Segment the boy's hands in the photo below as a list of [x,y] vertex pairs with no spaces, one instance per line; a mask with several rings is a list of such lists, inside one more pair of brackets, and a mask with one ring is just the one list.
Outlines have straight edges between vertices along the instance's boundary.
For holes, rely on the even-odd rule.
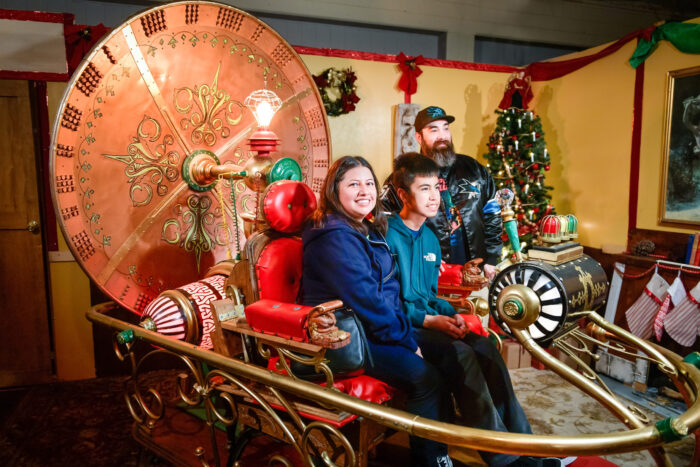
[[454,315],[455,320],[457,321],[457,325],[461,331],[462,333],[460,337],[464,337],[464,336],[468,331],[469,333],[469,329],[463,317],[459,313]]
[[[426,315],[423,323],[423,327],[440,331],[454,338],[459,338],[463,337],[466,331],[466,325],[459,315],[453,317],[442,315]],[[460,324],[460,318],[461,320],[461,327]]]

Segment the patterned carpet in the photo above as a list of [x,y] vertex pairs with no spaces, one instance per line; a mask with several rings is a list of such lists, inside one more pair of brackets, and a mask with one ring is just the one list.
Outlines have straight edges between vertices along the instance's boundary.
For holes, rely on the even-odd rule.
[[[531,368],[524,368],[510,371],[515,390],[536,434],[574,435],[626,430],[625,426],[614,416],[589,396],[583,393],[550,371]],[[694,447],[694,439],[692,436],[667,446],[667,451],[675,467],[690,466]],[[656,465],[647,451],[604,456],[604,458],[622,467],[652,467]],[[643,410],[652,421],[663,418],[648,410]]]
[[123,399],[124,378],[105,378],[105,379],[35,386],[27,389],[2,391],[0,399],[4,408],[0,436],[0,465],[20,467],[39,466],[118,466],[131,467],[140,465],[142,452],[138,444],[130,438],[131,420]]
[[[44,385],[24,389],[0,391],[0,465],[23,467],[28,466],[147,466],[155,457],[132,439],[130,434],[131,418],[126,408],[123,396],[125,378],[118,377]],[[570,434],[597,433],[621,430],[625,427],[592,399],[574,388],[553,373],[527,368],[512,371],[515,389],[536,433],[541,434]],[[605,457],[610,461],[625,467],[650,467],[655,465],[647,452],[636,452]],[[690,437],[668,448],[674,465],[678,467],[690,465],[694,440]],[[399,459],[397,453],[391,453],[389,459]]]

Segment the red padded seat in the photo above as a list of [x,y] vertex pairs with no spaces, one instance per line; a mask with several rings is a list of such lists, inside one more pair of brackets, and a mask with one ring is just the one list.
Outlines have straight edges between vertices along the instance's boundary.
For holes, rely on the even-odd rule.
[[299,292],[302,269],[302,243],[299,237],[286,237],[273,240],[263,248],[255,265],[256,277],[260,299],[268,299],[291,303],[295,303]]

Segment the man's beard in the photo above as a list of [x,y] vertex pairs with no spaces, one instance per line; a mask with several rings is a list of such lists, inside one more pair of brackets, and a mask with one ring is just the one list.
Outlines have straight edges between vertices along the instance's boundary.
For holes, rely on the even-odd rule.
[[[439,141],[435,141],[432,147],[428,146],[424,141],[421,142],[421,146],[423,154],[433,159],[440,168],[446,168],[452,166],[456,159],[453,145],[451,141],[446,141],[443,140]],[[445,143],[446,147],[437,148],[436,146],[441,143]]]

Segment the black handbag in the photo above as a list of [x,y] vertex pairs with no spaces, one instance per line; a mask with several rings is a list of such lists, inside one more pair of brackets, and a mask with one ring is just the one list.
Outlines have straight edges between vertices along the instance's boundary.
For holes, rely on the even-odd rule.
[[[334,311],[336,319],[336,325],[338,329],[348,332],[350,335],[350,342],[343,347],[336,349],[326,349],[325,358],[328,366],[336,376],[356,371],[362,369],[368,361],[371,365],[372,363],[370,352],[366,342],[366,338],[362,324],[354,312],[348,308],[340,308]],[[317,373],[312,365],[307,365],[291,360],[291,368],[295,375],[305,378],[311,378],[324,376],[320,373]]]

